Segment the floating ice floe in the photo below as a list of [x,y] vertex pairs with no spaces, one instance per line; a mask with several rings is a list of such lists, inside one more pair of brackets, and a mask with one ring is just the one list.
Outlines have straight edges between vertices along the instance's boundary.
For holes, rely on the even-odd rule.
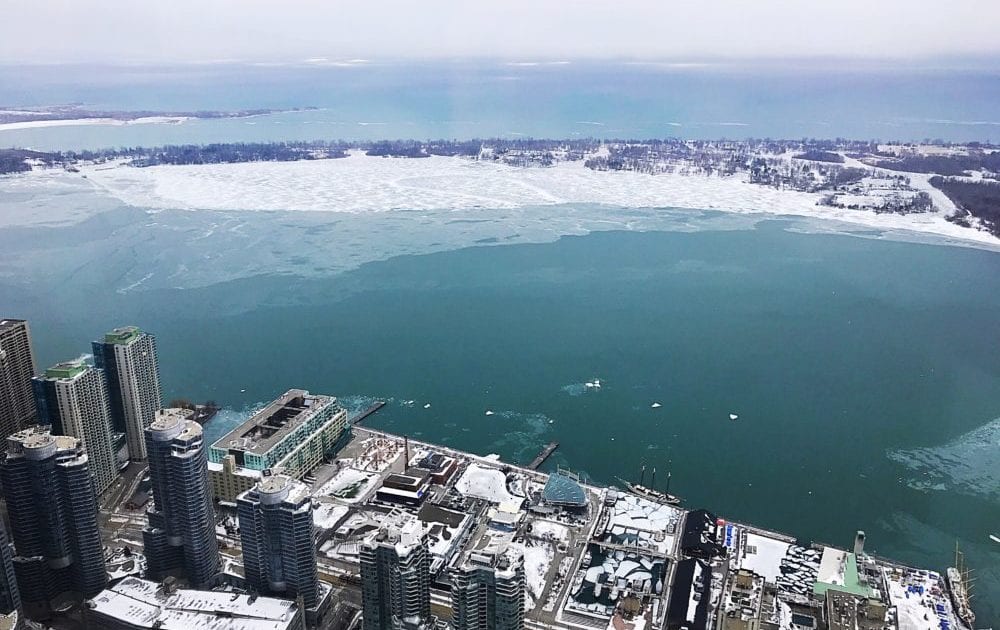
[[494,412],[491,410],[486,410],[485,413],[486,416],[490,416],[494,415]]
[[651,406],[652,409],[657,409],[661,407],[662,406],[661,403],[657,402],[653,402]]
[[730,420],[737,420],[739,416],[737,414],[731,413],[729,415]]
[[1000,543],[1000,537],[991,534],[989,537],[993,542]]
[[423,408],[426,409],[432,408],[430,403],[426,403]]
[[597,389],[601,389],[601,383],[600,379],[596,379],[586,382],[585,385],[586,388]]

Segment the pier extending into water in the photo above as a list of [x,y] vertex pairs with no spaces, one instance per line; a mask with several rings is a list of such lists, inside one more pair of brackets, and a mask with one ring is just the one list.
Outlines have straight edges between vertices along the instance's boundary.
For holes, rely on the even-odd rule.
[[532,470],[537,470],[559,446],[559,442],[550,442],[532,461],[527,467]]
[[378,412],[386,405],[385,401],[379,400],[354,417],[349,419],[348,424],[352,426],[359,424],[370,416]]

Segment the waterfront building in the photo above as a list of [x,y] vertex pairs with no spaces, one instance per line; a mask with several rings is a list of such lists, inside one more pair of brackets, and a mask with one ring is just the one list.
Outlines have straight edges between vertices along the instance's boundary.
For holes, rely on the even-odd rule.
[[211,489],[214,498],[222,504],[235,506],[238,496],[253,488],[262,479],[262,471],[245,468],[236,465],[236,459],[234,455],[226,455],[220,464],[209,461],[208,466]]
[[5,527],[0,522],[0,619],[7,615],[20,609],[21,605],[21,600],[14,567],[14,548],[7,535]]
[[237,503],[244,566],[245,580],[258,592],[290,598],[300,597],[307,609],[315,609],[320,601],[316,561],[316,550],[311,497],[307,485],[285,475],[265,475],[256,486],[239,497]]
[[[213,444],[210,449],[209,456],[213,490],[223,491],[244,486],[250,482],[246,479],[235,479],[237,468],[260,472],[271,469],[299,480],[316,468],[338,443],[346,428],[347,414],[335,397],[311,394],[305,390],[291,389]],[[220,501],[233,501],[235,497],[227,494],[215,494]],[[230,455],[235,466],[228,469],[223,464]],[[226,474],[231,478],[226,480],[215,478]]]
[[5,497],[16,554],[13,561],[22,602],[26,609],[44,615],[53,604],[93,597],[106,587],[108,579],[105,567],[102,542],[97,519],[97,501],[88,456],[78,438],[54,435],[44,428],[32,427],[11,435],[7,441],[7,452],[0,464],[0,477]]
[[405,473],[394,473],[387,476],[377,491],[376,496],[379,501],[407,505],[414,507],[419,507],[427,496],[430,486],[429,474],[426,470],[415,468],[409,470]]
[[214,630],[305,630],[305,621],[303,612],[295,601],[224,591],[210,591],[183,589],[135,577],[127,577],[115,585],[101,592],[88,602],[87,618],[103,630],[143,630],[184,628]]
[[112,423],[116,432],[125,434],[130,458],[135,461],[146,460],[144,430],[151,424],[156,412],[163,406],[159,376],[156,341],[154,336],[134,326],[123,326],[108,332],[102,341],[91,342],[96,366],[106,371],[111,407]]
[[145,438],[154,506],[147,510],[148,526],[142,530],[148,577],[162,580],[167,574],[182,573],[194,587],[204,586],[219,570],[219,554],[215,531],[211,492],[209,488],[202,426],[191,419],[195,412],[185,409],[164,409],[159,411],[145,433]]
[[420,521],[408,515],[394,514],[387,519],[381,528],[363,541],[360,551],[360,568],[362,584],[363,616],[363,630],[391,630],[429,628],[433,625],[430,610],[430,556]]
[[548,505],[573,510],[585,509],[588,504],[586,493],[583,488],[577,475],[569,471],[560,469],[550,474],[542,493],[543,500]]
[[29,326],[27,321],[15,319],[1,319],[0,324],[0,439],[5,439],[10,435],[37,422],[36,404],[32,386],[32,379],[35,374],[35,367]]
[[55,435],[66,435],[80,439],[89,459],[89,466],[94,478],[94,485],[98,495],[103,494],[115,481],[118,471],[114,450],[109,399],[103,370],[90,366],[82,358],[57,364],[46,370],[44,374],[35,378],[34,383],[40,423],[51,427],[51,433]]
[[469,551],[452,572],[452,587],[451,592],[453,616],[452,625],[455,630],[524,630],[525,580],[523,553],[520,547],[511,543],[512,534],[489,535],[489,540]]

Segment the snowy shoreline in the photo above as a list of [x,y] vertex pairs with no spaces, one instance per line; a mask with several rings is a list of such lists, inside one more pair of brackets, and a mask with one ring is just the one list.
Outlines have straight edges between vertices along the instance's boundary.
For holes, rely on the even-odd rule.
[[0,123],[0,132],[4,131],[51,127],[104,125],[109,126],[122,126],[140,124],[180,124],[193,118],[189,116],[149,116],[130,119],[121,119],[105,117],[62,119],[50,119]]
[[[108,199],[148,211],[174,210],[232,212],[300,212],[403,217],[421,213],[445,216],[452,212],[494,221],[525,208],[551,208],[553,220],[579,222],[570,233],[583,233],[599,229],[656,229],[665,218],[676,222],[679,210],[708,211],[751,217],[806,218],[821,232],[842,231],[845,224],[879,232],[878,237],[1000,250],[1000,240],[986,232],[960,226],[945,220],[955,209],[944,195],[932,189],[935,208],[932,212],[903,215],[817,205],[823,195],[752,184],[743,176],[662,173],[653,175],[628,171],[594,171],[579,161],[560,162],[550,167],[521,167],[457,157],[433,157],[418,159],[370,157],[355,151],[348,158],[281,162],[261,162],[136,168],[118,164],[85,164],[77,174],[55,169],[37,169],[28,173],[0,179],[0,192],[41,192],[54,188],[86,186]],[[0,221],[0,226],[26,224],[23,217],[9,216]],[[929,188],[925,176],[914,174],[917,186]]]

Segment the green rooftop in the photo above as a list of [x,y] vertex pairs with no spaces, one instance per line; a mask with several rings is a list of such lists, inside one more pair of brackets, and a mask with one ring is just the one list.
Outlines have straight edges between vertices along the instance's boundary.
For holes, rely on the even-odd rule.
[[834,590],[864,597],[872,597],[872,592],[869,586],[860,581],[855,554],[851,553],[846,553],[846,564],[843,576],[844,584],[834,584],[818,581],[815,582],[813,590],[815,595],[820,596],[825,596],[827,590]]
[[105,343],[123,345],[129,343],[140,335],[142,331],[137,326],[126,326],[117,328],[105,334]]
[[88,369],[88,365],[83,360],[73,360],[59,363],[49,368],[45,372],[45,377],[61,379],[68,378],[73,378]]

